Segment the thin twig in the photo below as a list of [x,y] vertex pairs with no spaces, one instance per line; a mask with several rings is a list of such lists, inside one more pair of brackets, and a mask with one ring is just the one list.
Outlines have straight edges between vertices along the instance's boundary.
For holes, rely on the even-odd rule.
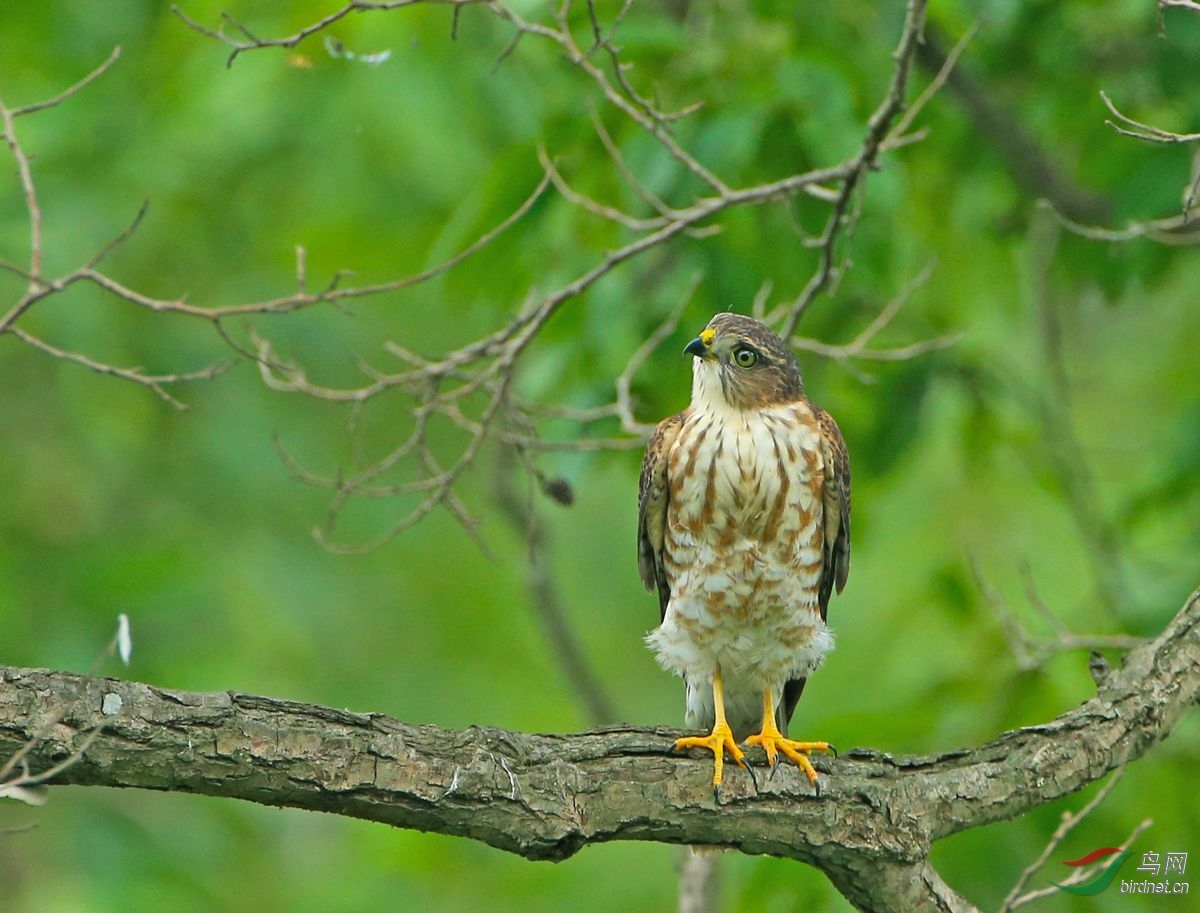
[[590,118],[597,135],[625,183],[650,206],[661,215],[669,218],[675,215],[674,211],[656,195],[648,189],[645,185],[629,168],[622,153],[603,123],[594,106],[589,103],[588,108]]
[[12,327],[9,332],[23,342],[53,357],[79,365],[99,374],[117,377],[149,388],[168,404],[180,410],[187,410],[187,405],[174,397],[165,390],[165,386],[197,381],[213,379],[231,368],[236,362],[222,361],[193,372],[152,375],[145,374],[140,368],[122,368],[95,360],[85,355],[60,348],[44,341],[18,327]]
[[560,46],[570,61],[591,78],[604,94],[607,100],[654,137],[672,157],[722,197],[729,192],[728,186],[679,145],[666,128],[667,117],[658,112],[644,99],[634,93],[635,102],[626,95],[632,91],[624,79],[619,62],[614,71],[626,92],[618,90],[606,74],[589,59],[588,55],[579,48],[565,21],[560,21],[558,29],[527,21],[515,12],[502,4],[489,0],[488,7],[497,15],[509,22],[521,31],[547,38]]
[[570,202],[580,208],[621,225],[634,231],[647,231],[660,227],[667,222],[665,217],[653,219],[642,219],[634,217],[622,211],[598,202],[573,189],[561,175],[554,163],[547,154],[543,146],[539,144],[537,150],[539,162],[559,193]]
[[[1003,901],[997,913],[1008,913],[1036,899],[1057,892],[1059,888],[1053,887],[1040,889],[1027,893],[1023,893],[1030,879],[1040,871],[1065,838],[1106,800],[1124,774],[1125,765],[1121,765],[1109,778],[1100,790],[1076,813],[1064,811],[1059,825],[1038,858],[1023,870],[1017,881]],[[1060,884],[1072,884],[1087,881],[1095,874],[1097,866],[1076,869]],[[1139,835],[1152,824],[1152,819],[1145,819],[1133,830],[1119,848],[1125,851]]]
[[[1147,639],[1130,635],[1074,634],[1057,618],[1049,615],[1049,611],[1036,596],[1030,596],[1030,602],[1049,622],[1053,635],[1048,638],[1036,638],[1022,623],[1002,595],[991,585],[983,571],[979,557],[972,553],[970,557],[970,568],[977,587],[996,615],[1002,631],[1019,669],[1025,671],[1041,668],[1050,658],[1059,653],[1076,650],[1133,649],[1145,643]],[[1028,595],[1033,584],[1026,575],[1026,589]]]
[[[30,229],[30,242],[28,274],[30,278],[30,293],[34,290],[35,285],[40,282],[42,269],[42,213],[30,166],[30,160],[17,138],[15,127],[16,114],[0,100],[0,121],[4,129],[3,137],[16,164],[19,180],[24,196]],[[4,330],[3,322],[0,322],[0,332]]]
[[[470,535],[476,535],[475,522],[452,489],[487,440],[528,453],[545,450],[579,451],[636,447],[650,427],[637,420],[630,394],[634,374],[675,325],[686,302],[639,348],[616,382],[614,402],[582,409],[528,402],[514,395],[513,374],[551,317],[624,265],[681,237],[701,238],[720,229],[718,216],[741,207],[767,205],[807,193],[830,204],[832,212],[824,239],[826,280],[838,235],[851,231],[863,201],[855,189],[874,166],[902,109],[913,45],[919,38],[926,0],[910,0],[888,96],[871,117],[861,149],[845,161],[749,186],[732,187],[702,164],[672,133],[671,124],[699,107],[669,113],[633,84],[614,35],[632,5],[627,0],[608,24],[589,0],[590,47],[582,47],[570,27],[571,3],[558,3],[543,22],[528,19],[496,0],[489,0],[487,10],[515,29],[513,38],[496,62],[511,54],[522,35],[551,43],[598,90],[611,111],[658,144],[679,172],[694,177],[701,187],[686,206],[667,205],[637,177],[597,111],[591,111],[594,128],[620,179],[651,209],[651,216],[639,217],[572,188],[545,150],[537,150],[543,172],[538,186],[510,216],[445,262],[411,276],[359,285],[337,272],[323,288],[311,288],[305,249],[297,247],[294,289],[287,295],[214,307],[180,298],[157,298],[130,287],[98,268],[106,252],[129,237],[132,228],[85,266],[51,281],[30,270],[30,288],[10,313],[8,326],[43,299],[81,281],[140,308],[207,321],[236,353],[255,362],[266,387],[348,405],[356,417],[375,398],[392,393],[408,399],[412,425],[399,432],[395,443],[372,462],[356,451],[352,466],[332,473],[312,472],[281,450],[281,459],[299,479],[332,491],[326,519],[315,535],[332,548],[356,550],[375,548],[440,506],[449,511]],[[532,212],[550,185],[574,208],[615,222],[632,235],[570,279],[548,290],[533,286],[504,322],[483,336],[436,356],[419,356],[395,342],[384,347],[403,364],[386,370],[357,358],[363,382],[335,388],[310,377],[302,360],[277,353],[263,327],[247,327],[247,343],[231,336],[228,319],[280,315],[324,305],[334,306],[419,285],[454,268]],[[199,24],[177,7],[172,10],[189,27],[231,49],[229,63],[246,50],[292,47],[355,12],[401,8],[423,0],[348,3],[288,36],[267,38],[226,13],[216,29]],[[333,544],[334,525],[343,506],[354,496],[408,498],[407,511],[382,535],[361,547]],[[893,349],[870,349],[867,344],[894,315],[893,307],[857,340],[865,358],[892,361],[951,343],[948,337]],[[439,462],[433,458],[428,436],[434,423],[458,430],[458,453]],[[545,422],[573,422],[581,433],[567,439],[544,436]],[[591,422],[618,422],[621,435],[582,434]],[[414,461],[418,471],[396,480],[392,476]],[[889,136],[894,148],[915,138],[911,136]],[[470,0],[450,0],[456,14]],[[859,353],[840,351],[843,361]]]
[[259,38],[240,22],[228,14],[223,14],[222,18],[240,31],[247,40],[239,40],[226,34],[222,28],[212,29],[201,24],[190,17],[176,4],[171,5],[171,12],[189,28],[197,32],[232,48],[225,65],[230,66],[241,53],[268,48],[293,48],[306,39],[353,13],[360,12],[388,10],[420,4],[462,6],[480,3],[484,0],[353,0],[351,2],[289,35],[279,38]]
[[[926,283],[932,274],[935,264],[931,262],[906,284],[866,327],[849,343],[842,345],[835,345],[804,337],[793,337],[791,342],[794,347],[831,359],[845,366],[852,360],[891,362],[908,360],[952,346],[962,339],[965,334],[961,331],[930,338],[902,346],[881,348],[872,348],[871,344],[879,333],[889,325],[902,308],[911,298],[915,291]],[[859,374],[860,379],[869,382],[875,381],[870,375]]]
[[891,130],[881,146],[881,151],[891,151],[904,143],[912,125],[927,105],[946,84],[959,59],[978,31],[981,20],[977,17],[947,55],[934,77],[903,114]]
[[11,112],[14,118],[22,116],[58,106],[104,75],[120,56],[122,49],[118,44],[105,61],[76,83],[58,94],[46,100],[15,108]]
[[616,381],[616,396],[617,412],[623,430],[627,433],[645,436],[652,432],[655,426],[637,421],[634,413],[631,391],[633,379],[649,357],[657,350],[663,341],[675,331],[686,308],[698,287],[702,277],[698,274],[693,280],[688,293],[680,298],[680,302],[632,355]]
[[1167,144],[1186,143],[1200,141],[1200,133],[1182,134],[1169,131],[1135,120],[1118,110],[1107,94],[1102,89],[1099,94],[1106,107],[1115,117],[1116,121],[1106,119],[1105,123],[1120,134],[1151,142]]
[[903,109],[906,90],[917,46],[921,38],[925,16],[926,0],[908,0],[900,42],[893,54],[896,64],[884,99],[869,119],[866,134],[842,181],[838,196],[818,242],[819,252],[818,267],[797,297],[782,316],[780,335],[786,339],[792,337],[802,316],[818,295],[835,285],[843,271],[837,260],[836,248],[840,236],[853,233],[857,220],[854,200],[869,171],[873,169],[892,125]]

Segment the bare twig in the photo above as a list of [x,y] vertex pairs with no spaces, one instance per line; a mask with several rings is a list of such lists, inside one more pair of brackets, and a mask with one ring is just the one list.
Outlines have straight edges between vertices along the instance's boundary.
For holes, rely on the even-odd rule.
[[1006,640],[1020,670],[1027,671],[1040,668],[1055,654],[1073,650],[1132,649],[1145,643],[1147,639],[1130,635],[1076,634],[1069,631],[1059,618],[1051,613],[1037,595],[1027,568],[1024,569],[1026,593],[1031,604],[1048,623],[1052,631],[1052,637],[1036,638],[1022,623],[1004,598],[989,582],[976,555],[972,554],[970,558],[971,571],[977,587],[996,615]]
[[[63,760],[35,773],[30,770],[25,757],[42,740],[38,738],[31,738],[25,748],[12,755],[9,760],[0,770],[0,790],[26,787],[43,784],[52,780],[79,762],[85,753],[101,735],[104,726],[98,726],[89,731],[75,749]],[[11,776],[17,767],[22,771],[15,776]]]
[[1119,134],[1132,137],[1150,142],[1166,144],[1187,143],[1200,141],[1200,133],[1184,134],[1168,131],[1136,120],[1119,111],[1108,95],[1102,90],[1098,93],[1105,105],[1116,120],[1105,120],[1106,124]]
[[[528,21],[511,9],[493,0],[489,0],[488,8],[524,33],[536,34],[559,45],[571,63],[578,67],[598,86],[608,101],[658,141],[673,158],[720,196],[726,195],[731,189],[681,146],[667,129],[668,116],[659,112],[648,102],[636,94],[625,80],[619,60],[613,70],[622,88],[617,88],[609,78],[576,43],[566,20],[566,5],[557,16],[557,29]],[[606,44],[611,56],[616,53]]]
[[[16,165],[20,184],[22,189],[30,227],[29,264],[27,275],[31,287],[24,298],[29,299],[36,290],[41,278],[42,264],[42,213],[31,171],[29,158],[17,138],[15,127],[16,113],[0,100],[0,122],[3,126],[3,138]],[[20,303],[9,312],[11,316],[0,320],[0,333],[32,304],[20,308]]]
[[223,14],[223,21],[231,25],[242,34],[243,39],[231,37],[224,30],[224,25],[216,29],[209,28],[192,19],[176,4],[171,5],[171,11],[189,28],[232,48],[225,65],[230,66],[241,53],[267,48],[293,48],[306,39],[354,13],[388,10],[420,4],[429,5],[447,5],[457,7],[480,3],[484,0],[352,0],[342,7],[317,20],[294,33],[280,38],[259,38],[244,25],[227,13]]
[[456,254],[444,261],[418,273],[383,282],[359,286],[341,287],[345,273],[336,273],[321,291],[306,292],[306,273],[301,260],[298,273],[298,291],[290,295],[222,307],[204,307],[191,304],[184,299],[168,300],[148,297],[89,267],[82,268],[58,281],[55,288],[79,281],[88,281],[128,302],[158,313],[174,313],[215,322],[258,315],[290,313],[324,303],[333,304],[344,301],[384,294],[424,283],[451,270],[490,244],[525,216],[541,197],[550,183],[550,176],[546,173],[522,203],[500,223],[482,234]]
[[1186,246],[1200,243],[1200,215],[1196,211],[1192,199],[1192,208],[1179,215],[1162,219],[1130,222],[1124,229],[1113,229],[1080,223],[1055,210],[1054,215],[1062,225],[1074,234],[1093,240],[1111,243],[1125,242],[1141,237],[1167,246]]
[[651,219],[641,219],[596,201],[574,190],[563,178],[543,147],[539,145],[537,150],[540,163],[557,190],[570,202],[582,209],[614,222],[634,231],[645,231],[660,227],[666,223],[666,217]]
[[693,280],[690,291],[680,299],[679,303],[634,353],[616,380],[616,406],[622,429],[628,433],[646,436],[654,430],[655,425],[642,423],[635,418],[631,389],[633,379],[649,357],[657,350],[664,340],[674,332],[678,325],[683,313],[699,285],[701,277],[697,275]]
[[[1200,133],[1183,134],[1165,130],[1133,119],[1119,111],[1105,92],[1101,91],[1099,95],[1116,120],[1108,120],[1104,122],[1120,134],[1151,142],[1165,144],[1193,143],[1200,141]],[[1200,196],[1200,166],[1194,164],[1194,173],[1185,193],[1183,203],[1183,215],[1189,218]],[[1200,162],[1200,152],[1196,159]]]
[[[528,453],[549,449],[588,450],[635,447],[650,427],[638,421],[631,398],[632,377],[678,320],[677,312],[635,354],[617,381],[613,402],[582,409],[528,401],[517,395],[513,375],[551,317],[614,271],[683,237],[700,238],[720,229],[719,216],[740,207],[770,205],[807,193],[830,204],[820,285],[832,279],[837,236],[851,231],[861,200],[855,192],[883,151],[913,139],[888,133],[898,125],[907,130],[917,112],[898,122],[908,75],[924,17],[925,0],[910,0],[888,95],[870,119],[862,147],[845,161],[744,187],[734,187],[714,173],[674,136],[673,124],[699,107],[669,113],[633,84],[614,35],[632,6],[627,1],[606,24],[595,5],[587,3],[590,46],[581,45],[571,28],[570,3],[558,5],[537,21],[496,0],[478,4],[515,30],[514,40],[500,55],[510,54],[521,35],[549,43],[598,91],[609,112],[658,144],[678,172],[692,178],[693,197],[683,205],[669,204],[651,192],[636,174],[598,112],[591,110],[594,128],[618,176],[649,207],[649,214],[634,214],[575,190],[545,150],[539,150],[542,178],[521,206],[450,259],[411,276],[358,285],[340,271],[321,286],[312,283],[303,246],[296,249],[295,290],[276,297],[216,306],[148,295],[101,270],[106,255],[131,237],[140,219],[80,267],[56,277],[43,277],[41,212],[28,161],[6,117],[5,138],[18,165],[31,227],[31,257],[28,267],[0,261],[0,268],[25,278],[26,292],[0,317],[0,334],[10,332],[46,354],[144,385],[176,405],[165,385],[214,376],[223,365],[192,373],[154,374],[106,364],[90,355],[62,350],[16,325],[33,307],[76,284],[90,285],[119,300],[157,314],[193,318],[208,323],[238,356],[255,362],[267,387],[348,405],[356,416],[375,398],[392,393],[407,400],[412,424],[398,432],[396,442],[373,460],[358,453],[351,467],[332,473],[312,472],[285,455],[285,463],[300,479],[331,490],[329,513],[316,535],[331,547],[362,549],[333,542],[334,525],[342,507],[354,496],[408,498],[407,511],[366,547],[378,546],[440,506],[450,512],[471,536],[477,536],[476,523],[452,489],[487,440]],[[248,327],[240,340],[230,331],[230,321],[287,314],[324,305],[336,306],[420,285],[457,267],[522,219],[530,218],[550,185],[573,207],[617,223],[628,236],[574,276],[548,289],[531,286],[523,299],[493,331],[441,354],[417,355],[395,341],[384,346],[402,364],[386,370],[358,359],[363,382],[338,388],[310,377],[302,359],[277,352],[263,326]],[[442,0],[355,0],[287,36],[269,37],[226,13],[217,29],[200,24],[176,6],[173,13],[192,29],[230,48],[229,63],[248,50],[293,47],[354,13],[387,10]],[[894,349],[870,349],[868,344],[895,312],[892,308],[850,346],[839,348],[832,357],[896,360],[949,344],[947,337]],[[434,425],[460,435],[457,454],[440,462],[433,459],[428,436]],[[580,429],[575,437],[547,439],[545,427],[563,428],[564,419]],[[111,60],[56,99],[62,101],[102,74]],[[591,424],[608,422],[615,433],[583,434]],[[395,481],[389,476],[414,463],[417,470]],[[456,13],[473,0],[444,0]],[[917,103],[922,106],[940,82],[937,78]]]
[[884,99],[868,120],[867,131],[859,150],[851,161],[842,180],[838,196],[821,235],[816,242],[819,254],[818,267],[800,293],[783,314],[780,335],[786,339],[792,337],[800,320],[817,295],[835,286],[845,267],[844,261],[839,263],[836,249],[840,236],[853,233],[857,221],[856,210],[852,204],[869,171],[874,168],[893,123],[903,110],[906,91],[916,49],[922,38],[926,5],[925,0],[908,0],[900,41],[893,55],[896,64]]
[[166,386],[214,378],[225,372],[236,363],[231,361],[218,362],[197,371],[154,375],[145,373],[139,368],[123,368],[95,360],[85,355],[60,348],[44,341],[18,327],[12,327],[9,332],[23,342],[55,358],[82,366],[98,374],[117,377],[147,387],[167,403],[180,410],[187,409],[186,405],[165,390]]
[[[1042,856],[1022,874],[1019,888],[1024,889],[1030,875],[1044,865],[1051,851],[1068,831],[1093,809],[1097,801],[1093,799],[1077,817],[1070,816],[1068,812],[1063,812],[1063,821]],[[1034,901],[1057,894],[1062,893],[1054,884],[1047,888],[1039,888],[1020,894],[1009,893],[1000,909],[1000,913],[1007,913]],[[1103,865],[1098,863],[1094,865],[1081,866],[1059,882],[1064,887],[1089,881],[1098,874]],[[1144,818],[1130,831],[1128,836],[1116,846],[1122,852],[1126,852],[1136,839],[1154,823],[1153,818]],[[1109,791],[1106,785],[1102,792]],[[1114,780],[1121,775],[1115,773]]]
[[[924,285],[932,274],[934,266],[931,262],[901,290],[851,342],[843,345],[835,345],[804,337],[792,337],[791,342],[794,347],[831,359],[845,366],[852,360],[887,362],[909,360],[931,352],[947,348],[958,342],[964,335],[962,331],[934,337],[899,347],[871,348],[871,344],[879,333],[888,326],[917,289]],[[859,373],[859,378],[867,382],[873,382],[874,377]]]
[[[1026,892],[1025,888],[1032,877],[1040,871],[1060,844],[1075,828],[1106,800],[1124,774],[1125,764],[1115,771],[1091,800],[1077,812],[1073,813],[1064,811],[1059,825],[1038,858],[1024,870],[1000,907],[997,913],[1008,913],[1035,900],[1058,893],[1060,888],[1052,886]],[[1075,869],[1058,884],[1066,886],[1082,883],[1093,878],[1108,860],[1089,866],[1082,866]],[[1153,820],[1148,818],[1141,821],[1119,845],[1120,851],[1127,851],[1137,837],[1153,824]]]
[[22,116],[58,106],[104,75],[120,56],[122,49],[118,44],[113,50],[108,58],[101,64],[71,87],[48,99],[12,109],[11,113],[14,118]]
[[[0,261],[0,269],[21,277],[28,283],[19,298],[0,315],[0,336],[9,335],[53,358],[84,367],[97,373],[115,377],[147,387],[171,406],[182,409],[184,404],[165,390],[166,386],[213,378],[227,369],[231,363],[219,362],[197,371],[149,374],[138,368],[122,368],[83,353],[61,348],[17,325],[36,305],[80,282],[90,281],[104,288],[108,282],[98,269],[107,256],[133,236],[145,215],[147,206],[144,202],[132,222],[110,241],[103,245],[81,267],[52,280],[43,275],[44,245],[43,213],[31,165],[31,158],[17,136],[16,121],[18,117],[44,112],[64,103],[106,73],[119,58],[121,50],[118,45],[106,60],[70,87],[46,100],[10,108],[0,100],[0,122],[3,126],[3,140],[15,164],[29,227],[28,267],[21,267],[7,261]],[[140,303],[141,295],[116,295]],[[109,291],[120,287],[112,282]]]
[[979,30],[981,20],[977,18],[970,26],[946,56],[932,79],[902,115],[881,145],[881,151],[886,151],[896,148],[903,143],[908,135],[912,125],[927,105],[945,86],[956,66],[960,57]]
[[670,207],[648,189],[644,184],[629,168],[621,151],[604,125],[594,106],[589,103],[588,110],[595,131],[625,183],[649,205],[662,216],[672,217],[675,213]]

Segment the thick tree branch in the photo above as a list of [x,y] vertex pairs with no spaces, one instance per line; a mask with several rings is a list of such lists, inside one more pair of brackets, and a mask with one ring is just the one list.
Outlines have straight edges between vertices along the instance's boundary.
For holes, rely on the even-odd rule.
[[748,777],[734,775],[723,787],[719,806],[709,784],[710,763],[671,755],[672,730],[619,727],[572,735],[532,735],[478,727],[459,731],[405,724],[379,714],[363,714],[231,692],[193,693],[53,671],[0,667],[0,757],[15,753],[34,740],[24,756],[33,770],[53,767],[101,729],[79,761],[59,773],[51,782],[184,791],[336,813],[421,830],[469,837],[532,859],[562,860],[590,843],[622,839],[717,845],[802,860],[822,869],[861,910],[907,909],[918,903],[945,910],[972,909],[928,865],[931,842],[965,829],[1009,818],[1077,790],[1142,755],[1169,734],[1182,715],[1200,699],[1200,597],[1198,590],[1157,639],[1131,651],[1090,700],[1047,723],[1003,734],[987,745],[930,756],[893,756],[862,748],[825,763],[824,791],[816,797],[796,769],[782,769],[755,794]]

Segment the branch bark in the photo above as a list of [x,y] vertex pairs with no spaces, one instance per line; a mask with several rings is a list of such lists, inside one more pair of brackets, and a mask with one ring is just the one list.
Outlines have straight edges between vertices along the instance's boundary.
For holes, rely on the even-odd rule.
[[54,766],[100,729],[80,759],[53,778],[52,783],[183,791],[342,814],[403,827],[466,837],[533,859],[562,860],[589,844],[618,839],[717,845],[804,861],[822,869],[849,900],[862,910],[972,910],[971,904],[948,887],[927,860],[931,843],[950,834],[1017,815],[1081,788],[1143,754],[1169,734],[1183,714],[1200,700],[1200,589],[1155,640],[1128,652],[1124,665],[1102,681],[1096,696],[1047,723],[1005,733],[986,745],[929,756],[897,756],[858,748],[833,761],[816,760],[826,774],[819,797],[797,771],[785,766],[755,794],[748,777],[731,776],[716,804],[709,781],[712,763],[671,755],[672,730],[621,726],[573,735],[534,735],[489,728],[454,730],[406,724],[379,714],[363,714],[233,692],[193,693],[56,671],[0,667],[0,758],[32,744],[25,757],[32,769]]

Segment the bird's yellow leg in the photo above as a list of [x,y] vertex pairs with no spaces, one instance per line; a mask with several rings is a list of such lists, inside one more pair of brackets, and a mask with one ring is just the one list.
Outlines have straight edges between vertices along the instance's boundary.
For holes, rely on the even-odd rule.
[[771,689],[765,689],[763,697],[763,720],[761,733],[750,736],[746,741],[747,745],[760,745],[766,754],[769,763],[773,768],[777,762],[777,756],[780,751],[795,763],[805,774],[814,787],[818,787],[818,775],[807,756],[814,751],[827,752],[832,750],[830,745],[823,741],[802,742],[785,738],[776,725],[775,705]]
[[724,706],[722,678],[719,669],[714,673],[712,682],[715,713],[714,727],[708,736],[698,737],[682,737],[675,742],[674,750],[682,750],[688,748],[704,748],[714,753],[714,770],[713,783],[714,789],[720,785],[723,777],[724,755],[726,750],[739,766],[745,767],[744,753],[735,740],[731,729],[727,723]]

